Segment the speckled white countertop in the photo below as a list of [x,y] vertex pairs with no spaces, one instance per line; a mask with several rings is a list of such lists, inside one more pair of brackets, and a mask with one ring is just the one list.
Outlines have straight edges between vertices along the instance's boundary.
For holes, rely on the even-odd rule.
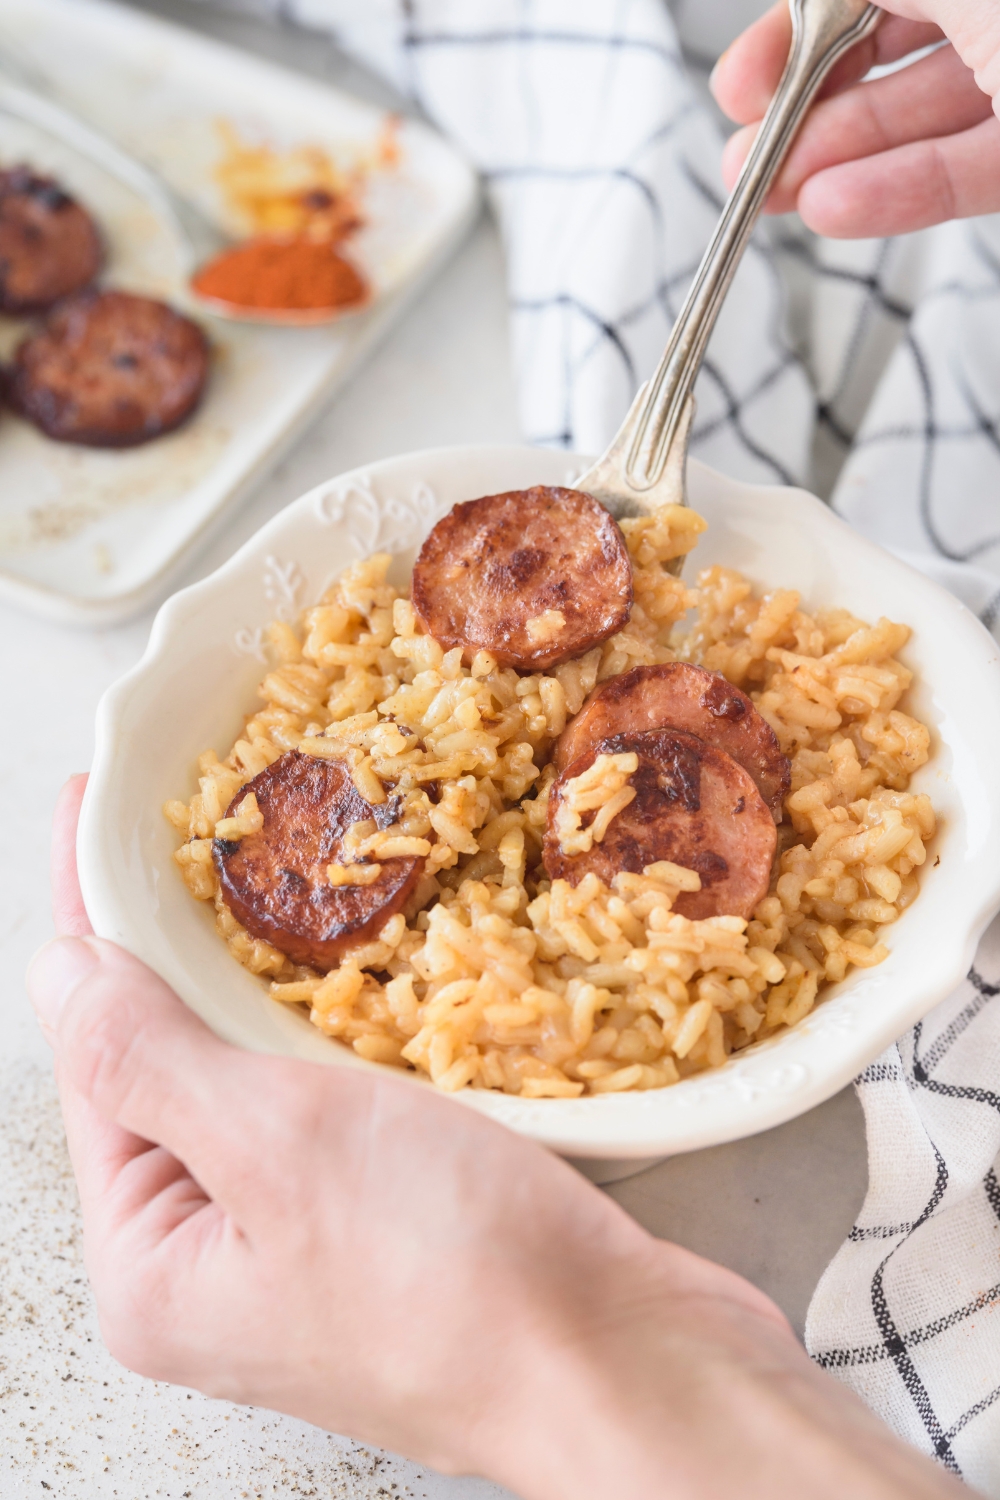
[[[150,616],[104,634],[74,633],[0,609],[5,732],[0,739],[0,789],[4,855],[0,870],[0,936],[6,980],[0,996],[0,1492],[4,1500],[50,1495],[75,1500],[282,1500],[291,1496],[330,1500],[499,1500],[502,1491],[480,1480],[447,1479],[294,1421],[142,1380],[118,1367],[103,1349],[80,1259],[79,1219],[45,1048],[27,1004],[21,977],[31,953],[50,935],[46,848],[52,802],[65,776],[90,764],[94,710],[103,689],[139,657],[150,629]],[[349,467],[408,449],[451,442],[518,441],[509,371],[500,249],[492,226],[483,222],[444,274],[192,569],[189,582],[214,567],[276,510],[319,481]],[[771,1294],[800,1329],[812,1287],[852,1221],[864,1191],[865,1165],[860,1113],[851,1092],[795,1122],[751,1140],[670,1161],[610,1190],[643,1224],[741,1272]],[[277,34],[237,15],[207,14],[181,0],[147,0],[148,6],[380,99],[386,96],[316,38]]]

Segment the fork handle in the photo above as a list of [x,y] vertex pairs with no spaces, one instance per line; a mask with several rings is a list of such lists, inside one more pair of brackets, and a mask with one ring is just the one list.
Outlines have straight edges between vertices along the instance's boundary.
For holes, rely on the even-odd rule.
[[659,484],[667,468],[682,473],[692,409],[691,394],[716,318],[753,228],[801,122],[829,70],[844,53],[875,29],[883,12],[865,0],[790,0],[793,34],[787,65],[675,324],[659,366],[630,411],[605,458],[616,457],[622,488],[641,493]]

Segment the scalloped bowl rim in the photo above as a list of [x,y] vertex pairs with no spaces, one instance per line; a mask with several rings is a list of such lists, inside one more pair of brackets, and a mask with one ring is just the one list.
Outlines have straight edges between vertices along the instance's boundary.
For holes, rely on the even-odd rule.
[[[689,464],[690,502],[711,520],[697,558],[745,568],[756,584],[792,585],[788,573],[804,569],[823,598],[812,600],[804,577],[803,607],[859,598],[873,617],[876,596],[913,605],[895,616],[916,627],[903,659],[940,664],[933,682],[924,674],[913,690],[919,711],[934,727],[934,753],[915,781],[946,816],[923,872],[921,897],[889,930],[890,958],[874,969],[852,971],[797,1028],[731,1058],[724,1067],[663,1090],[535,1102],[471,1088],[451,1097],[564,1154],[579,1158],[634,1160],[675,1154],[751,1135],[784,1122],[829,1098],[954,988],[967,972],[982,931],[1000,907],[1000,863],[990,852],[1000,825],[1000,774],[992,768],[989,746],[1000,743],[1000,650],[982,625],[954,596],[848,527],[816,498],[800,490],[735,482],[692,460]],[[549,450],[479,446],[424,450],[364,466],[316,486],[272,519],[215,572],[169,599],[159,611],[142,661],[107,691],[98,708],[96,754],[79,827],[78,856],[85,902],[97,935],[116,941],[150,964],[217,1033],[238,1045],[339,1065],[384,1070],[316,1031],[304,1017],[270,1000],[263,986],[232,960],[211,929],[211,911],[190,899],[169,859],[175,838],[158,811],[163,800],[192,786],[189,749],[176,744],[199,713],[210,717],[219,751],[248,703],[244,689],[233,686],[231,703],[216,710],[197,689],[199,671],[213,672],[219,693],[239,674],[249,690],[263,669],[252,661],[262,625],[283,607],[289,618],[354,557],[380,547],[411,552],[434,519],[459,498],[537,483],[569,483],[587,460]],[[251,610],[259,623],[222,642],[222,620],[234,625]],[[314,569],[314,578],[295,584],[299,564]],[[411,1087],[431,1086],[412,1075],[400,1075]],[[393,498],[409,485],[411,500]]]

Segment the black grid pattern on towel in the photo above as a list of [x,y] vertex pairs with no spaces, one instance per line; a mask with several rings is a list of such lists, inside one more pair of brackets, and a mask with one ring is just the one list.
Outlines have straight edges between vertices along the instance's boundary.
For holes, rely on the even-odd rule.
[[[936,1164],[934,1180],[920,1213],[909,1223],[853,1226],[849,1241],[885,1240],[893,1243],[870,1279],[870,1304],[880,1337],[877,1342],[826,1348],[812,1355],[821,1368],[843,1370],[891,1361],[925,1431],[931,1451],[947,1469],[961,1476],[960,1466],[952,1445],[956,1436],[1000,1398],[1000,1385],[978,1398],[945,1428],[936,1411],[930,1377],[921,1370],[921,1352],[943,1335],[1000,1300],[1000,1280],[921,1325],[908,1328],[899,1327],[884,1283],[889,1266],[941,1207],[950,1177],[943,1156],[932,1143]],[[947,1081],[936,1075],[956,1043],[1000,996],[1000,983],[987,979],[974,965],[967,977],[968,1001],[928,1046],[923,1048],[924,1023],[918,1023],[912,1031],[912,1059],[909,1067],[883,1059],[864,1070],[856,1081],[859,1092],[878,1087],[904,1085],[915,1092],[925,1090],[971,1108],[1000,1111],[1000,1093],[983,1087]],[[983,1176],[981,1195],[1000,1224],[1000,1182],[993,1167]]]
[[[793,374],[812,395],[812,411],[802,415],[833,455],[822,480],[828,490],[839,462],[869,452],[879,472],[913,472],[912,490],[921,549],[953,562],[982,562],[1000,570],[1000,505],[986,501],[972,520],[955,503],[954,458],[976,443],[982,494],[1000,495],[1000,388],[971,378],[961,346],[942,354],[923,327],[924,314],[937,303],[956,313],[976,304],[1000,320],[1000,239],[984,220],[965,225],[967,255],[960,275],[931,278],[909,275],[905,242],[872,243],[867,259],[844,264],[826,254],[820,241],[778,223],[756,232],[747,254],[772,285],[774,314],[759,338],[753,377],[741,376],[711,345],[699,381],[702,410],[692,435],[692,452],[710,460],[719,453],[734,476],[818,485],[796,448],[776,437],[770,398]],[[393,71],[418,106],[434,119],[438,114],[430,70],[441,56],[468,58],[470,69],[509,68],[515,58],[521,87],[529,87],[530,66],[572,71],[583,59],[643,70],[638,89],[653,82],[663,95],[662,118],[631,148],[630,159],[591,166],[550,161],[537,131],[528,129],[515,158],[477,162],[494,193],[515,193],[528,182],[568,183],[604,177],[611,195],[602,199],[602,214],[611,217],[629,195],[645,203],[659,264],[628,305],[612,311],[578,288],[517,289],[511,296],[511,311],[520,330],[556,326],[562,357],[547,368],[548,413],[539,420],[524,416],[529,442],[583,449],[573,395],[595,361],[619,371],[622,409],[651,368],[650,331],[670,326],[698,262],[690,253],[678,257],[664,226],[678,213],[678,202],[665,198],[661,151],[668,144],[690,193],[679,209],[690,214],[696,199],[716,213],[722,199],[704,150],[690,152],[685,127],[704,107],[685,82],[687,72],[703,73],[712,60],[684,55],[663,12],[657,21],[640,3],[561,8],[530,0],[479,17],[478,9],[418,0],[396,0]],[[786,272],[793,261],[819,297],[837,288],[837,371],[818,379],[809,340],[785,327]],[[872,348],[886,344],[886,333],[908,368],[914,394],[903,417],[870,423],[855,402],[858,385],[871,384]],[[284,23],[317,27],[317,7],[302,0],[257,0]],[[354,51],[364,24],[345,21],[341,9],[337,40]],[[1000,588],[978,609],[989,630],[1000,622]]]
[[[871,268],[860,270],[828,263],[810,237],[756,234],[750,249],[775,280],[777,313],[768,334],[766,359],[754,379],[742,389],[709,349],[698,383],[703,394],[710,387],[715,398],[702,403],[713,415],[694,424],[692,451],[699,454],[725,427],[732,444],[746,455],[748,472],[784,483],[810,483],[812,475],[794,471],[761,433],[754,408],[793,366],[809,379],[809,351],[796,347],[781,324],[781,255],[794,257],[815,283],[838,283],[854,295],[839,370],[825,391],[813,380],[812,424],[823,431],[843,460],[852,449],[905,442],[919,449],[919,514],[927,547],[951,561],[972,561],[1000,547],[1000,524],[969,544],[958,544],[949,531],[945,449],[978,434],[995,448],[1000,482],[1000,408],[987,410],[957,370],[965,408],[963,419],[943,421],[938,414],[934,362],[913,322],[914,305],[897,287],[889,245],[877,248]],[[561,419],[556,426],[528,430],[528,440],[547,445],[581,447],[573,422],[573,391],[583,371],[603,347],[620,362],[630,398],[650,370],[637,356],[632,331],[655,312],[674,319],[696,266],[671,266],[662,231],[670,206],[662,201],[656,174],[645,170],[644,149],[675,136],[694,104],[675,112],[642,144],[629,165],[561,168],[534,158],[485,168],[484,175],[492,186],[535,178],[566,181],[602,174],[622,192],[641,195],[664,245],[660,278],[633,306],[615,316],[572,293],[556,290],[541,297],[512,297],[510,310],[520,318],[558,314],[562,321]],[[420,102],[420,59],[438,49],[462,49],[480,58],[491,49],[633,52],[645,54],[673,78],[686,65],[679,49],[613,29],[591,30],[585,11],[577,29],[554,29],[531,22],[532,6],[522,8],[523,23],[505,28],[474,25],[471,17],[456,29],[423,22],[420,0],[401,0],[402,41],[410,61],[408,75],[414,97]],[[848,407],[866,347],[880,322],[895,325],[912,362],[923,408],[915,422],[860,433]],[[932,291],[935,297],[1000,299],[1000,262],[980,235],[974,244],[987,281],[975,287],[945,282]],[[686,159],[682,168],[692,188],[717,213],[722,207],[720,192]],[[982,621],[991,629],[1000,617],[1000,589],[981,610]]]
[[[602,344],[620,361],[627,380],[629,401],[650,371],[639,364],[633,351],[631,328],[656,310],[673,322],[698,263],[668,268],[663,250],[664,270],[654,286],[637,304],[614,317],[576,296],[558,291],[543,297],[511,298],[511,311],[517,315],[539,316],[557,309],[563,319],[563,419],[556,430],[529,430],[524,436],[541,446],[581,447],[572,419],[572,393],[582,371]],[[401,41],[409,60],[406,72],[411,97],[433,115],[420,83],[420,59],[438,49],[462,49],[481,58],[484,52],[499,49],[589,50],[642,53],[674,78],[684,71],[685,62],[679,49],[614,30],[588,30],[586,12],[581,13],[580,28],[555,30],[526,21],[514,28],[476,27],[472,15],[458,28],[423,22],[420,0],[400,0]],[[716,416],[695,426],[691,439],[694,452],[723,426],[755,467],[781,483],[800,483],[808,476],[792,473],[784,460],[755,432],[752,407],[791,366],[800,364],[799,355],[789,347],[776,318],[770,333],[769,365],[744,390],[738,390],[730,376],[708,354],[698,383],[714,387]],[[654,174],[645,171],[642,160],[653,146],[662,147],[698,106],[693,100],[662,121],[633,151],[635,163],[587,168],[554,166],[535,160],[481,167],[485,181],[492,186],[531,179],[566,182],[601,176],[625,191],[641,195],[661,237],[670,206],[661,201],[661,191]],[[683,170],[696,194],[700,194],[716,213],[721,212],[723,197],[685,161]],[[750,251],[757,254],[776,283],[775,305],[780,309],[782,300],[778,269],[757,244]],[[578,338],[581,324],[588,337]]]

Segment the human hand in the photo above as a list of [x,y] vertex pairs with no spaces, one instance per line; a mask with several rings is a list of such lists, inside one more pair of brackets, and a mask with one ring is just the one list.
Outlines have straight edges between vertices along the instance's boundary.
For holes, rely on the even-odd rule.
[[148,969],[114,945],[92,937],[76,879],[73,843],[84,778],[74,779],[57,805],[53,866],[56,925],[62,937],[37,954],[29,974],[31,997],[53,1047],[69,1143],[83,1208],[87,1265],[108,1347],[123,1363],[148,1376],[198,1388],[210,1395],[271,1407],[409,1455],[448,1472],[482,1472],[532,1500],[621,1496],[833,1497],[934,1497],[954,1493],[950,1481],[897,1441],[844,1390],[810,1364],[775,1306],[741,1278],[651,1237],[565,1163],[471,1111],[403,1078],[244,1053],[221,1042]]
[[[795,142],[769,199],[766,211],[777,214],[797,209],[807,226],[820,234],[848,238],[900,234],[952,219],[1000,210],[1000,121],[995,112],[1000,94],[1000,10],[993,0],[883,0],[887,15],[876,32],[837,63]],[[745,127],[729,138],[722,163],[727,187],[734,182],[782,72],[790,46],[791,24],[787,0],[782,0],[742,34],[719,60],[712,78],[713,93],[727,115]],[[904,69],[872,82],[860,81],[871,66],[894,62],[942,39],[950,43]]]

